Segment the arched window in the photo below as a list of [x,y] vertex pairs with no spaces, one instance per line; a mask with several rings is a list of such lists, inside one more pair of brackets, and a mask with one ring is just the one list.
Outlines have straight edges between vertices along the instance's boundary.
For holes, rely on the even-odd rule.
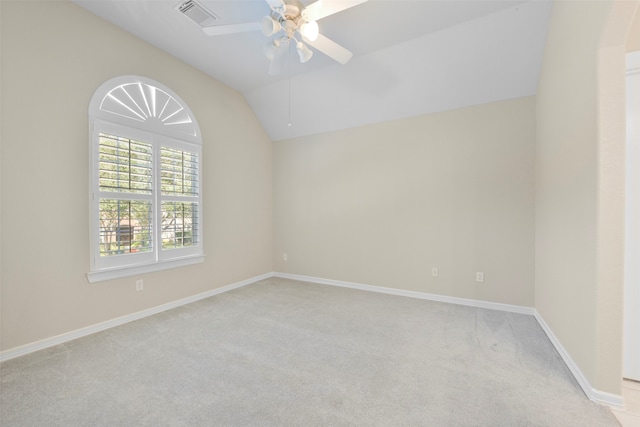
[[194,116],[184,101],[172,91],[159,83],[140,76],[121,76],[105,82],[94,93],[89,106],[91,194],[91,271],[87,274],[90,282],[128,276],[201,262],[203,258],[202,242],[201,141],[200,131]]

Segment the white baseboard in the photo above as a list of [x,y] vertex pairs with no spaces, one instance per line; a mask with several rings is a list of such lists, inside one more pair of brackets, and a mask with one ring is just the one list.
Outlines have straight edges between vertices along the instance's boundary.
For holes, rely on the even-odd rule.
[[534,310],[534,316],[556,349],[582,389],[589,399],[595,402],[611,406],[617,409],[624,409],[624,397],[606,392],[600,391],[592,387],[584,375],[549,327],[537,310]]
[[277,272],[271,272],[222,287],[114,319],[4,351],[0,353],[0,363],[8,360],[40,350],[96,333],[117,326],[226,292],[272,277],[276,277],[308,282],[349,288],[447,303],[531,315],[535,318],[554,346],[588,398],[593,401],[611,406],[618,409],[624,408],[624,400],[622,396],[600,391],[592,387],[584,375],[541,316],[538,311],[531,307],[506,304],[433,294],[328,279]]
[[468,306],[482,308],[497,310],[522,314],[533,315],[535,310],[531,307],[506,304],[477,300],[455,297],[411,291],[393,288],[349,282],[292,274],[275,272],[273,276],[282,278],[328,285],[343,287],[394,295],[428,300]]
[[592,387],[584,375],[572,359],[540,315],[534,308],[529,307],[505,304],[425,293],[343,281],[276,272],[272,276],[314,283],[357,289],[388,294],[422,299],[481,308],[524,314],[533,315],[552,343],[573,375],[588,398],[593,401],[619,409],[624,407],[624,400],[622,396],[600,391]]
[[219,288],[151,308],[86,327],[11,349],[0,352],[0,362],[1,362],[73,340],[115,327],[129,322],[137,320],[213,296],[254,283],[258,281],[273,277],[273,273],[268,273],[251,278]]

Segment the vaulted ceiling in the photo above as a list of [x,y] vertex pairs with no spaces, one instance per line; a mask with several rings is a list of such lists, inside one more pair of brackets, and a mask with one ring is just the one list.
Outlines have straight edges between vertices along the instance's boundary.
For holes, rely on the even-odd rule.
[[[242,93],[272,140],[278,140],[359,126],[367,124],[535,94],[540,70],[551,6],[550,1],[478,0],[371,0],[319,21],[320,32],[353,52],[352,60],[343,66],[317,51],[307,63],[299,64],[295,49],[291,49],[290,62],[283,72],[275,76],[268,75],[269,63],[262,51],[268,40],[259,30],[218,36],[207,36],[199,25],[177,10],[180,0],[74,0],[82,7],[191,65]],[[265,0],[237,0],[233,1],[199,0],[200,4],[218,16],[215,26],[258,21],[271,11]]]

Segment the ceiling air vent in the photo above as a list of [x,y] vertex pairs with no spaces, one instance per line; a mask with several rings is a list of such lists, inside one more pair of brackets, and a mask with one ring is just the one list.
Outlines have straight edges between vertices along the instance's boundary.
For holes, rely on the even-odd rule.
[[202,27],[206,27],[213,26],[219,18],[199,3],[194,0],[187,0],[177,5],[176,9],[195,22]]

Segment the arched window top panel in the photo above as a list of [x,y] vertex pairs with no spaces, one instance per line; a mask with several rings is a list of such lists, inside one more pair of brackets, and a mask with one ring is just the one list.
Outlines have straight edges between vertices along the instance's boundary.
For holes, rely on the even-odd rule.
[[90,102],[89,116],[160,134],[199,144],[202,142],[199,127],[193,114],[184,101],[170,89],[159,83],[144,77],[129,75],[111,79],[101,85],[94,94]]

